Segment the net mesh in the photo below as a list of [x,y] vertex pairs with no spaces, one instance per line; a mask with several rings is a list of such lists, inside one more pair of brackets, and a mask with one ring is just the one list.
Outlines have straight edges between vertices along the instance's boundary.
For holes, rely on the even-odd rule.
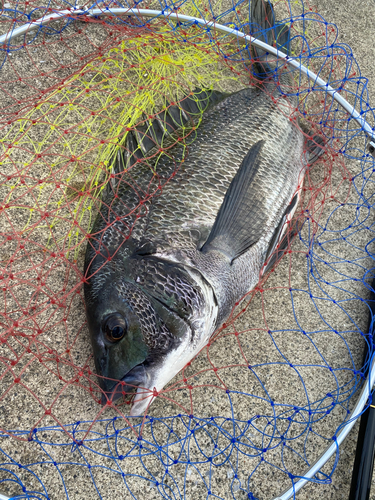
[[[287,92],[298,96],[298,107],[289,110],[291,120],[325,139],[325,153],[307,170],[294,221],[301,229],[280,260],[232,312],[230,317],[201,352],[159,394],[145,394],[153,403],[145,417],[128,417],[132,396],[103,406],[85,319],[83,260],[88,241],[102,236],[89,233],[100,206],[103,191],[111,180],[111,158],[123,148],[127,133],[148,124],[156,114],[192,94],[196,88],[230,92],[249,86],[263,87],[253,70],[250,43],[215,30],[215,22],[250,34],[248,2],[183,2],[164,5],[143,1],[130,5],[112,2],[95,4],[104,15],[80,14],[72,4],[51,1],[44,8],[32,1],[3,5],[0,32],[10,34],[20,25],[68,8],[71,14],[5,41],[1,47],[0,240],[1,329],[0,348],[1,467],[0,490],[16,498],[166,498],[272,498],[296,481],[350,419],[372,355],[372,336],[367,333],[372,261],[373,222],[372,217],[374,160],[368,152],[368,136],[326,91],[297,70],[293,72],[293,86]],[[338,42],[336,25],[326,22],[312,4],[282,0],[273,2],[277,21],[291,25],[291,54],[340,93],[373,126],[373,111],[368,101],[367,86],[349,46]],[[152,18],[115,13],[116,7],[160,9],[214,21],[210,26],[156,15]],[[166,146],[149,152],[150,158],[172,155],[177,142],[189,148],[199,128],[199,118],[195,127],[183,127]],[[328,484],[338,461],[339,449],[332,461],[310,481]],[[141,200],[140,206],[157,193],[169,179],[158,179]],[[279,60],[278,75],[292,70]]]

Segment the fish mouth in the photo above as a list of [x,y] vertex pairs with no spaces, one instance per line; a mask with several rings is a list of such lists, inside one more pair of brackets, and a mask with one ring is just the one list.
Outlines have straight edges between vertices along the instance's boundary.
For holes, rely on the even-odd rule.
[[[148,378],[146,370],[144,363],[137,365],[128,372],[123,378],[118,381],[113,383],[113,386],[109,389],[103,390],[101,400],[101,404],[105,405],[110,402],[114,402],[118,400],[122,396],[131,393],[135,389],[136,389],[140,386],[145,386]],[[105,383],[103,384],[107,385],[109,381],[102,381]]]

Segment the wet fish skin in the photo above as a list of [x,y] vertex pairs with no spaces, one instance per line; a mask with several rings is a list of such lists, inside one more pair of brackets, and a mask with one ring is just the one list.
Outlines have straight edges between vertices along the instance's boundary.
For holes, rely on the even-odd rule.
[[[304,170],[309,159],[304,153],[305,142],[303,133],[290,118],[290,110],[295,108],[294,98],[282,96],[279,85],[271,79],[266,79],[261,89],[249,88],[228,96],[214,93],[215,101],[205,113],[187,154],[183,147],[176,146],[155,164],[150,161],[131,162],[132,150],[118,159],[114,170],[119,178],[105,198],[93,228],[91,242],[86,251],[85,272],[89,282],[85,286],[86,311],[98,376],[102,377],[103,401],[120,397],[122,392],[138,387],[130,415],[140,415],[145,411],[155,396],[206,344],[216,329],[226,320],[234,305],[257,284],[266,259],[283,233],[274,241],[273,237],[302,181]],[[124,320],[123,336],[114,342],[108,334],[108,324],[115,322],[117,317]],[[122,387],[116,384],[119,379],[125,383]]]

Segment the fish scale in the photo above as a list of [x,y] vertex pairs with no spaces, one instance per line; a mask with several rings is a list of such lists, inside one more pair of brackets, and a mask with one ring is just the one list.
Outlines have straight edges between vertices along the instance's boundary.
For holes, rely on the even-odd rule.
[[[235,304],[257,284],[268,258],[273,263],[286,244],[285,223],[295,210],[299,190],[308,161],[319,156],[319,145],[308,157],[304,152],[306,144],[303,132],[290,115],[296,106],[296,98],[283,93],[290,85],[291,74],[285,73],[275,83],[265,62],[261,70],[266,77],[258,88],[248,87],[231,95],[200,90],[156,115],[154,122],[142,124],[136,132],[130,132],[114,160],[114,179],[106,193],[92,231],[85,262],[85,296],[87,317],[98,375],[112,379],[100,378],[104,402],[119,398],[125,388],[138,387],[130,414],[138,415],[145,411],[157,392],[161,390],[206,344],[214,332],[228,317]],[[256,19],[258,27],[269,29],[272,10],[263,0],[252,0],[254,15],[267,15],[269,19]],[[185,146],[177,138],[188,133]],[[166,152],[158,157],[157,150],[161,144]],[[113,380],[122,380],[121,393]],[[279,32],[289,36],[284,26]],[[277,243],[281,250],[274,253]]]
[[[264,225],[264,233],[268,232],[278,218],[280,210],[290,198],[296,188],[296,182],[301,169],[301,160],[303,149],[303,136],[274,103],[267,91],[272,90],[273,95],[278,93],[277,87],[271,82],[265,92],[252,89],[246,89],[229,97],[209,111],[202,121],[197,139],[190,147],[187,157],[180,167],[177,175],[165,186],[161,195],[152,200],[149,213],[142,232],[137,232],[141,241],[147,240],[169,245],[175,248],[195,248],[204,242],[212,226],[229,185],[248,150],[261,138],[272,137],[272,142],[267,142],[262,152],[264,159],[263,166],[254,182],[254,193],[259,199],[257,204],[264,204],[264,210],[269,213]],[[166,159],[158,163],[158,172],[173,169],[171,163]],[[212,133],[212,123],[215,123],[216,137]],[[217,126],[218,122],[222,123],[221,129]],[[190,230],[196,230],[193,237]]]

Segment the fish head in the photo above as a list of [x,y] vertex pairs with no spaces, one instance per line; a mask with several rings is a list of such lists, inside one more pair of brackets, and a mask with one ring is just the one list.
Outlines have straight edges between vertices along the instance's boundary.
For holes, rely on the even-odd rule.
[[172,313],[161,304],[156,303],[138,286],[128,281],[120,279],[103,288],[96,303],[87,308],[87,318],[93,349],[96,369],[103,394],[102,399],[103,404],[109,400],[115,401],[124,393],[129,392],[136,386],[147,386],[154,372],[166,353],[171,353],[183,339],[189,337],[191,333],[189,325]]
[[154,398],[155,392],[160,392],[163,388],[203,346],[199,340],[203,337],[207,337],[204,324],[204,299],[199,286],[192,286],[192,280],[187,278],[187,274],[172,268],[162,269],[158,265],[139,270],[133,277],[128,275],[108,278],[94,300],[87,301],[86,308],[87,317],[94,354],[96,370],[99,377],[99,383],[103,392],[102,404],[115,400],[137,388],[130,415],[139,415],[143,413]]
[[[118,283],[112,281],[112,284],[108,283],[102,287],[96,299],[86,306],[87,319],[92,343],[95,364],[100,386],[103,391],[102,402],[120,397],[121,393],[114,393],[116,383],[127,375],[135,368],[143,363],[148,355],[149,349],[144,339],[142,325],[138,317],[134,312],[130,305],[118,292]],[[119,391],[129,389],[125,387],[117,387]]]

